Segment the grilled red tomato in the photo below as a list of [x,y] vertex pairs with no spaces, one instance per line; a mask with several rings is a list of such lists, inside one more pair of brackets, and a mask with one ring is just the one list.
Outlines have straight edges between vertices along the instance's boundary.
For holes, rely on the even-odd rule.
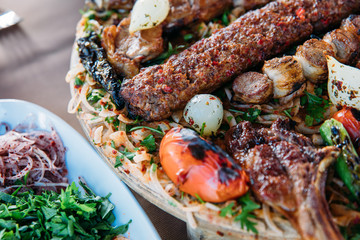
[[336,119],[337,121],[341,122],[347,131],[358,153],[360,154],[360,111],[357,110],[353,108],[345,107],[339,111],[332,116],[332,118]]
[[201,138],[193,130],[184,128],[174,128],[166,134],[162,140],[160,147],[160,160],[164,170],[173,182],[178,185],[181,190],[193,196],[198,197],[205,201],[212,202],[221,202],[236,198],[246,193],[249,188],[248,186],[249,178],[239,165],[225,152],[219,147]]

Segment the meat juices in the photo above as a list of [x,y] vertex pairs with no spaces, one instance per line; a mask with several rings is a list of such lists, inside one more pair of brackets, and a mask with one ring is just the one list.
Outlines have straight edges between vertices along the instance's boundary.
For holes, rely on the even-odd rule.
[[257,129],[253,128],[249,122],[242,122],[230,129],[226,136],[226,142],[229,152],[231,152],[235,160],[239,161],[250,178],[251,189],[257,199],[269,205],[282,214],[287,217],[294,227],[305,240],[310,239],[343,239],[339,230],[332,219],[326,199],[324,190],[327,174],[327,168],[336,160],[338,153],[336,147],[326,147],[322,149],[317,149],[312,145],[311,140],[302,135],[289,130],[289,121],[277,120],[270,129],[266,128]]
[[199,93],[211,92],[251,66],[279,53],[291,44],[301,40],[310,35],[313,30],[322,30],[338,22],[352,12],[360,9],[360,2],[353,0],[346,1],[338,0],[321,1],[317,0],[298,0],[280,1],[270,3],[261,9],[247,13],[227,27],[220,30],[208,38],[199,41],[183,52],[170,58],[166,63],[142,69],[138,75],[123,82],[120,94],[125,100],[131,114],[140,116],[147,120],[159,120],[169,117],[174,110],[183,108],[192,97]]

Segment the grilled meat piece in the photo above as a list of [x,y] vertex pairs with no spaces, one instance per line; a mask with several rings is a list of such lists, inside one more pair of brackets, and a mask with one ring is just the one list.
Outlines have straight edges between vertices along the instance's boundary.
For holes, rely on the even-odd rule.
[[141,116],[147,120],[159,120],[169,117],[173,111],[184,107],[195,94],[211,92],[249,67],[283,51],[288,45],[309,36],[312,31],[326,28],[331,24],[337,23],[348,14],[360,9],[360,2],[353,0],[346,1],[340,0],[323,1],[319,0],[294,0],[284,1],[278,0],[267,5],[261,9],[247,13],[225,28],[221,29],[208,38],[199,41],[186,50],[177,55],[172,56],[166,63],[142,69],[138,75],[124,82],[120,93],[126,101],[130,113]]
[[274,98],[279,98],[287,96],[301,88],[301,87],[305,82],[306,80],[303,74],[302,66],[294,57],[290,56],[286,56],[281,58],[274,58],[270,60],[265,62],[262,69],[263,73],[267,75],[269,79],[273,80],[274,90]]
[[273,84],[271,80],[265,75],[260,73],[254,72],[247,72],[240,75],[235,79],[233,83],[232,88],[235,94],[232,100],[248,103],[255,104],[259,104],[264,103],[270,100],[273,95]]
[[121,21],[117,27],[113,25],[105,28],[102,35],[102,44],[107,54],[108,59],[118,74],[125,75],[128,79],[138,74],[140,66],[140,62],[146,61],[156,57],[163,52],[163,47],[162,28],[160,25],[154,28],[135,32],[135,33],[131,35],[128,30],[130,25],[130,18],[126,18]]
[[350,32],[355,36],[357,37],[359,42],[360,42],[360,16],[358,15],[350,15],[348,18],[343,20],[341,25],[340,29],[342,29],[346,31]]
[[[226,138],[227,142],[227,146],[234,158],[240,162],[250,177],[251,189],[254,193],[257,199],[271,206],[276,210],[286,216],[302,237],[304,239],[343,239],[337,227],[333,221],[325,197],[324,189],[327,175],[327,168],[336,160],[338,153],[336,148],[332,147],[327,147],[319,150],[313,147],[310,139],[289,130],[288,121],[277,120],[270,129],[255,129],[247,122],[241,123],[229,131]],[[249,136],[251,144],[243,144],[249,141]]]
[[98,82],[111,96],[115,104],[120,108],[124,107],[124,102],[122,98],[119,94],[120,86],[120,77],[116,74],[114,70],[108,61],[107,62],[106,55],[104,49],[100,45],[100,40],[96,33],[92,32],[89,36],[78,39],[77,42],[79,49],[79,56],[84,67],[92,76],[94,80]]
[[359,41],[356,36],[354,36],[351,32],[340,29],[336,29],[336,30],[326,34],[323,39],[323,41],[324,41],[335,46],[336,53],[335,55],[336,59],[345,64],[353,64],[354,59],[358,56],[360,47]]
[[325,81],[328,76],[328,69],[327,64],[326,55],[329,55],[335,57],[335,46],[326,42],[322,40],[314,39],[310,39],[302,45],[298,47],[295,55],[296,59],[301,63],[304,75],[308,80],[315,83],[319,83]]

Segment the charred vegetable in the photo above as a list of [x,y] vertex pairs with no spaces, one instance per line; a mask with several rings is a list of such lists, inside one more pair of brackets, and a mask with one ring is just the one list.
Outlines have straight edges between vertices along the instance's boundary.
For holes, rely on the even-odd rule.
[[166,173],[174,183],[178,185],[181,190],[205,201],[214,202],[221,202],[236,198],[245,194],[249,188],[248,186],[249,178],[239,165],[226,153],[219,147],[199,137],[193,130],[185,128],[174,128],[166,134],[162,140],[160,148],[160,161]]
[[353,146],[349,135],[344,127],[342,123],[334,119],[331,119],[324,122],[320,128],[320,132],[322,137],[327,144],[336,146],[342,150],[336,162],[335,167],[337,172],[344,183],[358,202],[360,201],[360,159]]
[[78,39],[77,42],[79,49],[79,56],[81,61],[85,68],[91,75],[95,81],[96,81],[111,95],[114,102],[119,108],[124,108],[124,102],[122,98],[119,94],[121,83],[120,78],[119,78],[110,64],[107,60],[105,51],[101,46],[99,37],[94,32],[90,32],[89,36]]
[[360,151],[360,111],[356,110],[357,109],[345,107],[333,115],[332,117],[342,123],[344,127],[348,133],[356,150],[359,155]]

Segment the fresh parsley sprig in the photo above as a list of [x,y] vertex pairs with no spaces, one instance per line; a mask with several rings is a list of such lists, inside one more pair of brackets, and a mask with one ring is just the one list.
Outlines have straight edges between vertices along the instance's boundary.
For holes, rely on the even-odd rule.
[[87,187],[84,183],[80,182],[80,185],[85,189],[85,194],[81,193],[78,187],[73,183],[66,188],[66,190],[62,190],[60,194],[53,191],[45,191],[40,195],[36,195],[31,191],[19,193],[15,196],[4,193],[0,193],[0,229],[0,239],[111,239],[120,234],[124,234],[128,229],[131,220],[126,224],[116,227],[110,225],[114,222],[115,218],[112,212],[114,206],[109,200],[110,194],[105,197],[96,196],[91,189]]
[[231,216],[235,216],[234,220],[240,222],[241,228],[242,228],[246,227],[247,231],[251,231],[257,234],[258,232],[255,226],[256,226],[256,222],[251,221],[250,219],[252,218],[256,218],[256,216],[252,214],[251,213],[255,210],[260,208],[260,205],[250,199],[250,195],[251,194],[247,193],[245,195],[238,199],[238,202],[243,206],[240,212],[240,214],[238,210],[234,210],[234,202],[231,203],[225,207],[220,210],[220,214],[218,214],[222,217]]

